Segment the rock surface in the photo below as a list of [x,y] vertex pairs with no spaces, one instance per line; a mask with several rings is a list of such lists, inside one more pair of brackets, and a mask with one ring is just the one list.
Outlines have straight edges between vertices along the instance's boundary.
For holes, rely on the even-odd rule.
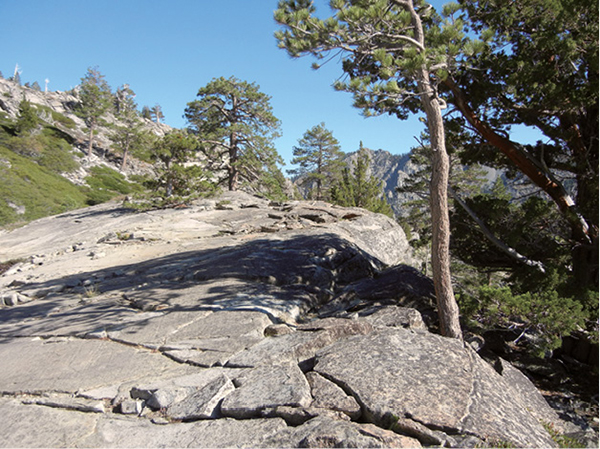
[[[549,447],[555,444],[539,421],[561,423],[526,377],[502,360],[496,369],[460,342],[433,334],[435,319],[431,281],[406,264],[415,263],[400,227],[386,217],[358,209],[334,207],[325,203],[292,202],[278,205],[243,193],[228,193],[215,200],[203,200],[186,209],[137,213],[108,204],[43,219],[0,236],[0,262],[21,259],[0,277],[0,394],[1,447],[378,447],[462,446],[508,444],[531,447]],[[135,236],[121,241],[119,235]]]

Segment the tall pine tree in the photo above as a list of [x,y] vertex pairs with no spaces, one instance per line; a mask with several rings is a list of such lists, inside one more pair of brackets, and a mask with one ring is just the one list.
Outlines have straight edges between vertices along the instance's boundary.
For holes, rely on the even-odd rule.
[[93,149],[94,133],[102,121],[102,117],[111,109],[113,100],[110,87],[97,67],[89,68],[81,83],[79,93],[80,104],[76,110],[76,114],[84,120],[89,132],[87,156],[90,157]]
[[116,147],[122,154],[121,171],[126,168],[128,157],[132,149],[142,144],[143,137],[141,129],[141,125],[135,100],[135,94],[126,83],[116,91],[116,117],[118,121],[113,132],[110,137]]
[[237,190],[243,182],[256,184],[260,184],[260,179],[266,176],[272,180],[278,178],[272,175],[279,170],[278,165],[283,162],[274,147],[274,139],[279,136],[280,122],[273,114],[269,96],[261,92],[258,85],[231,77],[227,79],[220,77],[213,80],[199,90],[196,100],[188,103],[185,113],[190,129],[197,134],[201,142],[201,149],[215,169],[225,167],[227,172],[222,181],[227,183],[228,189],[233,191]]
[[430,188],[430,204],[432,216],[432,249],[433,275],[442,335],[462,339],[459,318],[459,312],[453,290],[450,268],[450,228],[447,195],[449,171],[449,158],[446,149],[442,111],[446,104],[438,89],[439,85],[455,66],[455,60],[464,40],[463,23],[452,19],[453,7],[447,8],[448,19],[442,20],[424,0],[331,0],[330,5],[334,15],[324,19],[320,18],[312,0],[280,0],[274,17],[284,28],[275,34],[281,46],[293,57],[311,55],[320,60],[329,60],[338,54],[343,61],[343,69],[349,76],[349,82],[337,82],[335,88],[353,93],[355,97],[355,106],[361,109],[365,115],[388,113],[403,118],[419,110],[424,112],[433,149],[431,156],[432,168]]
[[333,135],[331,131],[325,128],[325,123],[321,123],[306,131],[293,150],[294,157],[290,163],[300,166],[296,169],[291,170],[287,173],[297,176],[301,185],[307,189],[309,198],[319,200],[328,200],[330,187],[335,179],[339,178],[343,167],[342,159],[344,155],[338,141]]
[[393,216],[392,208],[386,200],[382,181],[369,174],[371,162],[368,150],[363,147],[361,142],[360,148],[357,155],[353,168],[347,167],[343,169],[341,178],[332,185],[331,192],[332,203],[347,207],[360,207],[377,213],[381,213],[391,217]]

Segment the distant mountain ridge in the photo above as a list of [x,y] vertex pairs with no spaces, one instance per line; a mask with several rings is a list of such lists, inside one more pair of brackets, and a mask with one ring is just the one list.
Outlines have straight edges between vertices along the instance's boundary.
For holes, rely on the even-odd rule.
[[[405,212],[404,203],[411,200],[416,199],[415,195],[399,193],[396,189],[404,184],[404,181],[416,172],[418,168],[411,160],[411,153],[396,155],[382,149],[374,150],[364,148],[369,154],[371,162],[369,169],[369,175],[381,179],[384,185],[384,193],[396,216],[402,216]],[[344,159],[345,163],[351,166],[354,164],[358,156],[358,151],[354,152],[348,153]]]
[[[407,180],[421,168],[411,160],[411,153],[397,155],[381,149],[375,150],[365,148],[369,154],[371,162],[369,169],[369,174],[381,180],[384,185],[384,193],[396,216],[401,217],[407,215],[406,202],[418,199],[417,195],[408,193],[400,193],[396,189],[403,186]],[[531,194],[535,189],[523,183],[522,177],[519,173],[514,182],[506,182],[506,173],[502,170],[484,166],[479,166],[483,173],[483,191],[490,190],[498,178],[502,178],[508,191],[516,197]],[[347,154],[344,160],[349,166],[353,165],[357,158],[358,151]]]

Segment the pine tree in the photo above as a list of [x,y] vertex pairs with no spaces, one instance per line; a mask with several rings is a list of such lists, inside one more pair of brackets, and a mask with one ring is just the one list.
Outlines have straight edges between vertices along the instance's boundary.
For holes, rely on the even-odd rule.
[[291,164],[300,166],[287,172],[296,176],[302,186],[309,189],[308,197],[317,200],[328,200],[331,184],[340,176],[343,166],[342,158],[344,154],[341,150],[338,140],[333,136],[332,132],[325,128],[325,123],[320,123],[304,133],[303,137],[298,140],[298,146],[293,147],[293,157]]
[[26,135],[31,133],[35,129],[36,129],[40,121],[36,111],[29,101],[28,101],[23,98],[19,105],[19,110],[17,119],[16,124],[16,130],[19,135]]
[[102,122],[102,118],[111,108],[113,99],[110,88],[103,75],[99,72],[98,67],[89,68],[86,74],[82,79],[79,94],[80,103],[75,113],[84,120],[89,132],[87,155],[90,157],[92,152],[93,146],[94,133],[98,126]]
[[226,168],[227,174],[220,182],[227,182],[229,190],[236,191],[243,182],[257,185],[266,174],[277,172],[282,161],[275,148],[273,141],[279,134],[280,121],[273,115],[269,96],[261,92],[258,85],[239,80],[233,76],[227,79],[222,77],[214,79],[199,91],[197,95],[198,99],[188,103],[185,113],[190,129],[197,135],[201,142],[201,149],[215,168]]
[[166,203],[177,203],[197,194],[215,189],[213,185],[208,179],[208,174],[200,165],[191,163],[196,157],[199,147],[198,139],[193,135],[183,131],[172,131],[156,141],[152,149],[151,158],[155,163],[157,177],[154,186]]
[[145,119],[152,120],[152,114],[150,109],[148,106],[144,105],[142,108],[141,113],[141,117]]
[[280,47],[285,48],[292,57],[311,55],[320,60],[330,60],[333,55],[340,55],[344,70],[349,77],[349,82],[338,81],[335,85],[337,89],[353,93],[356,106],[366,115],[389,113],[404,118],[419,110],[424,112],[433,149],[431,154],[432,174],[430,193],[430,204],[432,216],[432,245],[433,279],[436,293],[441,332],[447,337],[462,338],[458,307],[454,296],[450,267],[450,228],[447,197],[449,159],[446,147],[442,110],[447,104],[437,88],[455,66],[455,59],[464,42],[463,23],[451,17],[457,8],[451,5],[446,8],[447,20],[442,20],[424,0],[359,1],[353,0],[331,0],[330,5],[335,14],[322,20],[316,13],[314,3],[309,0],[280,0],[274,19],[284,27],[276,34]]
[[116,117],[119,121],[110,137],[116,147],[122,154],[121,171],[125,170],[129,154],[133,148],[142,144],[143,140],[143,136],[141,130],[141,125],[137,111],[137,105],[134,100],[135,94],[126,83],[125,85],[117,89],[116,98]]
[[348,167],[344,168],[340,179],[332,185],[331,192],[332,203],[347,207],[360,207],[377,213],[381,213],[391,217],[394,215],[391,207],[385,198],[383,186],[383,182],[375,177],[369,175],[370,167],[370,156],[368,150],[363,147],[361,142],[360,148],[357,155],[356,161],[352,170]]
[[151,118],[156,122],[154,123],[161,123],[161,122],[164,118],[164,114],[163,114],[161,106],[159,104],[155,104],[155,106],[154,107],[150,109],[150,114]]
[[[504,167],[522,173],[552,201],[571,231],[572,258],[570,262],[575,285],[598,291],[598,238],[599,120],[598,97],[599,14],[598,3],[586,0],[521,0],[517,2],[506,0],[459,0],[464,12],[463,17],[471,35],[479,35],[487,43],[484,51],[467,56],[460,71],[443,82],[453,95],[450,99],[462,115],[458,118],[463,128],[472,130],[470,150],[463,155],[464,162],[476,161],[499,168]],[[535,128],[545,136],[534,145],[519,145],[510,129],[515,123]],[[481,138],[490,144],[482,147]]]

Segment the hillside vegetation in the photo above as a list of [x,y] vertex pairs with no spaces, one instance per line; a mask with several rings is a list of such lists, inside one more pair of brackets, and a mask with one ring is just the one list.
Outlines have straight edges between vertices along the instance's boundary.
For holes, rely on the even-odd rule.
[[[143,189],[139,182],[145,173],[149,173],[149,164],[135,159],[123,171],[119,170],[119,156],[109,138],[117,120],[112,115],[96,133],[96,144],[93,155],[86,157],[83,150],[85,142],[85,125],[76,114],[78,102],[76,95],[59,92],[43,92],[0,78],[0,195],[0,226],[23,223],[46,216],[107,201],[117,196],[138,192]],[[142,120],[150,134],[161,130],[149,120]]]

